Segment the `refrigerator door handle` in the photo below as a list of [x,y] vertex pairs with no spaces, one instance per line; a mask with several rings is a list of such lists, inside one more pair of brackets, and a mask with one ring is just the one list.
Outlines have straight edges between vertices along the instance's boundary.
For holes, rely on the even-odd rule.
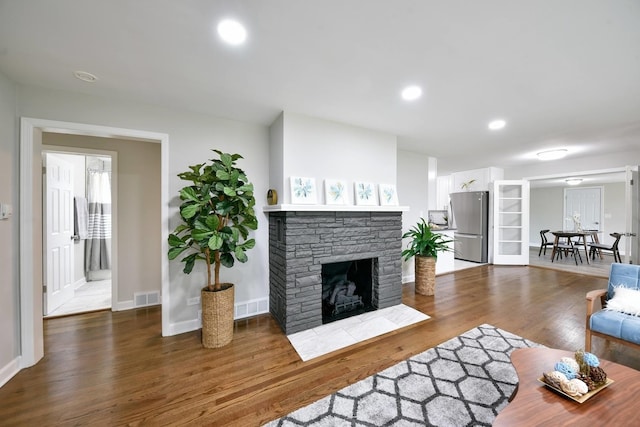
[[454,239],[456,236],[461,237],[462,237],[470,239],[482,239],[483,237],[482,235],[470,234],[459,233],[455,233],[454,235]]

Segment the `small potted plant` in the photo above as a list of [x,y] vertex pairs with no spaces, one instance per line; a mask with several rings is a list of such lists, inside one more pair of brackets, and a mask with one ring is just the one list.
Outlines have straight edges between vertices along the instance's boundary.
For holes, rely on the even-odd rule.
[[187,254],[180,260],[185,263],[183,271],[186,275],[191,273],[196,261],[204,262],[207,269],[207,282],[201,292],[202,318],[202,345],[207,348],[221,347],[232,341],[234,314],[234,284],[220,282],[220,266],[232,267],[236,261],[247,262],[246,251],[255,246],[255,240],[249,237],[249,231],[257,229],[257,220],[254,209],[255,202],[253,185],[249,182],[245,173],[236,166],[236,160],[243,158],[238,154],[229,154],[216,150],[212,150],[218,154],[219,159],[212,159],[205,163],[189,166],[189,171],[178,174],[179,178],[192,183],[180,190],[180,215],[182,222],[170,235],[168,240],[170,248],[168,254],[169,259],[173,260],[182,254]]
[[447,238],[439,233],[434,233],[422,217],[419,222],[408,231],[401,237],[411,239],[406,249],[401,254],[404,260],[408,261],[411,257],[415,257],[415,287],[416,293],[423,295],[433,295],[435,288],[435,266],[437,258],[439,252],[453,251],[453,248],[448,244],[454,241]]

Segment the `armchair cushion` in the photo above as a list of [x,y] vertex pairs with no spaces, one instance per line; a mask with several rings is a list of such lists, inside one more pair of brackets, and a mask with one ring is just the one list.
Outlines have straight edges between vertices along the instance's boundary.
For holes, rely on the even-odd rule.
[[[597,290],[588,292],[586,300],[587,304],[586,317],[585,351],[590,352],[591,348],[592,335],[623,344],[634,346],[640,349],[640,295],[640,265],[613,263],[610,270],[607,290]],[[604,309],[597,311],[595,303],[599,297]]]
[[640,290],[628,288],[623,286],[616,286],[614,289],[614,296],[606,304],[605,310],[622,312],[636,316],[640,316]]
[[632,316],[621,312],[608,310],[601,310],[590,316],[590,329],[594,331],[627,341],[640,344],[640,317]]

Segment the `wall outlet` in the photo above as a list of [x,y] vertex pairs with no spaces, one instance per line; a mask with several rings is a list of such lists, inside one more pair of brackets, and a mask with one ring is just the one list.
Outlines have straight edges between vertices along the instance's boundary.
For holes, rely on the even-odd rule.
[[187,305],[191,306],[192,305],[196,305],[200,303],[200,297],[195,297],[187,299]]

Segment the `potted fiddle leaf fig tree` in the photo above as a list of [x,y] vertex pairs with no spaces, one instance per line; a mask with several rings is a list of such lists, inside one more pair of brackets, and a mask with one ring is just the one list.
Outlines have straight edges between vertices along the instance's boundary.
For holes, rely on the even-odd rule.
[[439,252],[454,251],[450,244],[453,240],[447,238],[440,233],[434,233],[423,217],[422,219],[401,237],[411,239],[406,249],[400,253],[406,262],[413,257],[415,258],[415,287],[416,293],[423,295],[434,295],[435,287],[435,266],[437,258]]
[[243,158],[238,154],[230,154],[214,150],[218,157],[207,162],[190,166],[188,171],[177,174],[182,180],[190,181],[190,185],[186,186],[180,190],[180,216],[182,221],[169,236],[169,249],[168,256],[171,261],[181,255],[185,274],[191,274],[197,261],[206,264],[207,282],[201,292],[202,318],[202,343],[205,348],[214,348],[221,347],[231,342],[233,335],[234,307],[234,284],[220,281],[220,266],[231,268],[236,261],[243,263],[247,261],[246,251],[255,246],[255,239],[249,237],[250,230],[256,230],[258,225],[254,209],[255,203],[253,184],[250,183],[244,171],[236,166],[236,160]]

